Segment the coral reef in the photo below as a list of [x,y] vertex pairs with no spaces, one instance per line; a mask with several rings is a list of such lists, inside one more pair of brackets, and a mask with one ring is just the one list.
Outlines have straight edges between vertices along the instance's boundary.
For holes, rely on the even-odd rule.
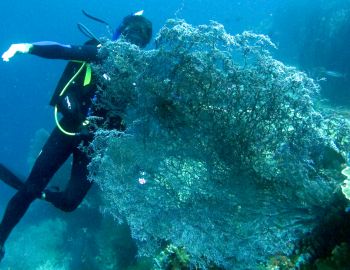
[[155,259],[155,264],[154,270],[171,269],[186,269],[190,262],[190,260],[189,256],[184,248],[180,248],[172,245],[170,243]]
[[315,264],[318,270],[331,270],[335,269],[340,270],[345,270],[350,268],[350,263],[348,259],[350,255],[350,248],[348,244],[346,243],[340,243],[342,244],[336,246],[332,251],[329,257],[317,260]]
[[62,248],[65,242],[64,234],[67,229],[67,224],[63,221],[57,218],[53,219],[49,219],[36,225],[27,226],[14,233],[13,237],[15,241],[10,241],[7,250],[10,256],[6,257],[2,265],[3,269],[52,269],[68,269],[69,261],[69,257],[65,250]]
[[317,84],[303,73],[274,59],[270,52],[275,46],[266,36],[247,32],[233,36],[226,33],[223,26],[215,22],[194,27],[181,20],[169,20],[157,36],[155,50],[144,51],[122,40],[115,42],[106,42],[104,47],[109,56],[105,62],[93,67],[103,85],[98,105],[110,111],[110,115],[121,115],[127,128],[124,132],[101,128],[97,130],[91,148],[92,161],[89,167],[91,179],[97,182],[103,193],[104,210],[112,215],[120,222],[126,221],[136,242],[140,256],[154,256],[168,244],[185,248],[189,256],[189,265],[205,269],[214,264],[226,269],[254,269],[273,255],[287,256],[291,255],[298,241],[315,227],[318,218],[326,213],[333,203],[334,191],[338,185],[340,172],[336,174],[331,173],[339,164],[329,167],[325,165],[328,155],[340,156],[341,146],[328,134],[325,120],[315,104],[319,88]]

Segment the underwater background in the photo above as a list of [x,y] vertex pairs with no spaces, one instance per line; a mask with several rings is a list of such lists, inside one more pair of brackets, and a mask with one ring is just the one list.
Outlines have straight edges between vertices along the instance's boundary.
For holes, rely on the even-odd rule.
[[[348,47],[350,39],[350,0],[322,0],[307,1],[299,0],[254,0],[239,1],[219,0],[215,1],[203,0],[180,0],[165,2],[153,0],[135,1],[67,1],[15,1],[1,0],[0,5],[1,14],[0,37],[0,51],[4,52],[12,43],[32,42],[47,40],[70,44],[82,44],[86,38],[76,27],[77,22],[83,23],[98,36],[106,36],[105,27],[90,20],[81,13],[82,9],[109,22],[115,28],[123,17],[141,9],[145,10],[144,15],[153,22],[154,38],[169,18],[179,18],[194,26],[208,24],[213,21],[223,24],[227,33],[234,35],[247,31],[267,35],[278,48],[270,50],[274,58],[305,73],[320,84],[320,99],[326,107],[336,111],[346,119],[350,116],[350,51]],[[99,205],[98,187],[89,194],[88,202],[74,213],[65,214],[42,202],[36,202],[9,239],[6,257],[1,265],[0,269],[131,269],[151,269],[152,263],[146,262],[137,264],[134,259],[137,247],[130,239],[130,230],[125,226],[117,226],[115,221],[107,214],[102,216]],[[53,110],[48,103],[66,62],[65,61],[41,59],[30,55],[20,55],[13,58],[9,63],[0,62],[1,86],[2,91],[0,101],[0,125],[2,129],[0,133],[0,161],[20,175],[27,175],[41,143],[54,126]],[[0,182],[0,210],[3,211],[14,191]],[[281,261],[288,259],[276,258],[276,267],[268,269],[293,269],[293,265]],[[164,266],[164,269],[192,269],[179,263],[174,266]],[[246,268],[241,266],[226,269],[261,269],[247,264]],[[350,266],[331,267],[322,269],[350,269]],[[181,250],[167,252],[181,256]],[[350,149],[341,149],[345,158]],[[345,238],[350,239],[350,234],[345,235],[341,242],[335,244],[342,244]],[[155,49],[154,41],[147,49]],[[342,252],[348,253],[347,247],[343,247]],[[348,215],[340,218],[348,220]],[[100,242],[96,244],[96,235]]]

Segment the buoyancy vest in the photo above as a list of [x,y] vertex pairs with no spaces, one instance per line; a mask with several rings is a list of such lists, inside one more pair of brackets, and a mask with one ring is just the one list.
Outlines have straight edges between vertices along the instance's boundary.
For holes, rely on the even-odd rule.
[[[55,107],[55,117],[57,125],[62,131],[68,135],[75,135],[76,132],[84,122],[92,105],[92,99],[96,91],[96,85],[92,76],[90,65],[86,62],[76,61],[70,61],[67,65],[58,83],[50,102],[50,105]],[[58,112],[62,114],[66,121],[70,123],[70,127],[71,131],[66,130],[65,128],[60,126],[57,116]]]

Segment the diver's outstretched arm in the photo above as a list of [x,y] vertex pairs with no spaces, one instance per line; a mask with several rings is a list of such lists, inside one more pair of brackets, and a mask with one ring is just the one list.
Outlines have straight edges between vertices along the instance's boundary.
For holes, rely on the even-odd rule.
[[33,46],[29,53],[42,57],[52,59],[74,60],[87,61],[89,62],[98,60],[98,45],[85,45],[79,46],[59,44],[54,42],[45,41],[43,42],[37,42],[32,44]]
[[97,45],[81,45],[83,46],[66,45],[55,42],[47,41],[42,42],[28,43],[12,44],[8,50],[2,55],[2,59],[7,62],[15,55],[18,53],[27,53],[50,59],[58,59],[69,60],[86,61],[90,62],[93,61],[98,61],[98,49],[99,49]]

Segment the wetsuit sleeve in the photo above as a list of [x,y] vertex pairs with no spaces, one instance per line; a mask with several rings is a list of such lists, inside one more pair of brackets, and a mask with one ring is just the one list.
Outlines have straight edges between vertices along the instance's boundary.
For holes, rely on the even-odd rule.
[[37,42],[32,44],[33,46],[29,53],[42,57],[52,59],[75,60],[93,62],[91,61],[96,61],[100,60],[98,56],[98,47],[95,45],[81,45],[83,46],[66,45],[58,43],[45,41],[46,42]]

